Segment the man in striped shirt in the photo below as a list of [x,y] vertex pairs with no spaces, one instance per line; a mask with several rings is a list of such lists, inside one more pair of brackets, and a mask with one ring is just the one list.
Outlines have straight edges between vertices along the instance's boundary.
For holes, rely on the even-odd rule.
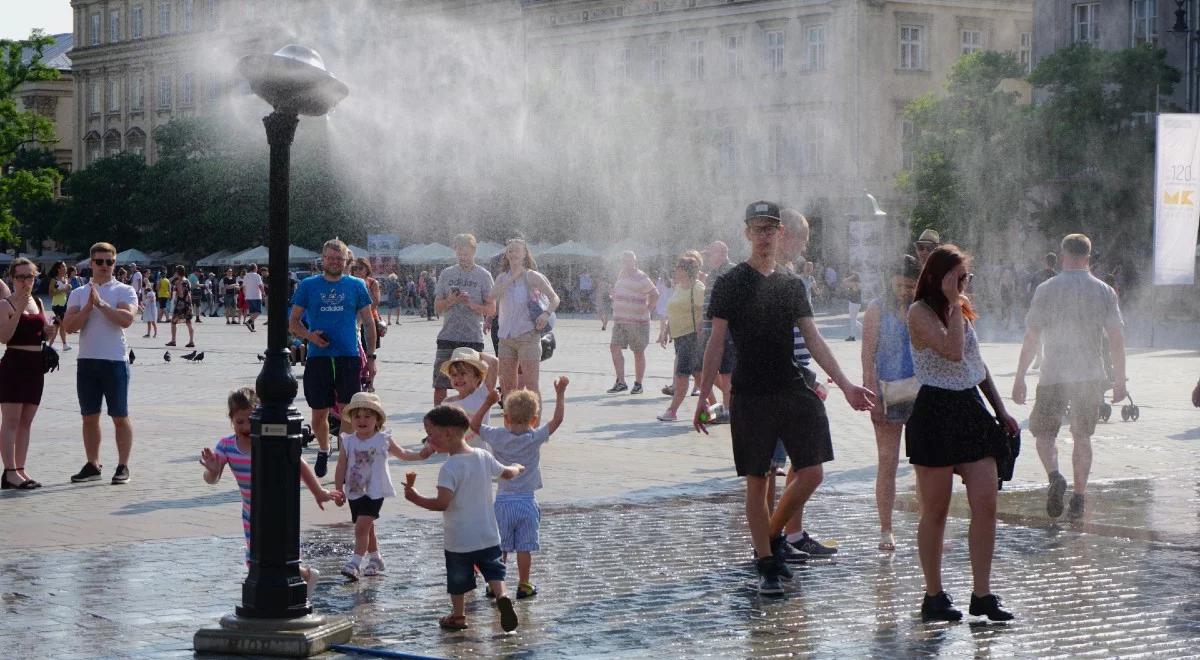
[[[630,394],[639,394],[643,392],[642,382],[646,368],[645,349],[648,344],[651,313],[655,308],[659,295],[657,288],[647,275],[637,267],[637,257],[631,250],[621,253],[621,269],[612,289],[613,327],[610,347],[616,378],[615,385],[606,392],[615,393],[629,390]],[[623,351],[626,347],[633,352],[635,365],[635,379],[633,389],[629,389],[625,381],[625,365]]]

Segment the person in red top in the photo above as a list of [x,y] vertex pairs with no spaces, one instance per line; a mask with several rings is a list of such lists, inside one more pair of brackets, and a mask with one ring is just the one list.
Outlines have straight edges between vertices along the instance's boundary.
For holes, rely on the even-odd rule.
[[0,488],[29,490],[40,487],[40,483],[30,478],[24,468],[29,445],[31,425],[39,407],[44,385],[42,342],[57,329],[46,319],[40,300],[33,294],[34,282],[38,274],[36,265],[24,257],[14,260],[9,270],[15,290],[0,302],[0,342],[8,345],[0,363],[0,447],[4,468]]

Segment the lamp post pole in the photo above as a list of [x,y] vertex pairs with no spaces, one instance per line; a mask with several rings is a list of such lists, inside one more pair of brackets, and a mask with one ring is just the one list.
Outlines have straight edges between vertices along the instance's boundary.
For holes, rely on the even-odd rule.
[[255,93],[270,104],[274,111],[263,119],[270,149],[268,215],[269,235],[268,348],[255,386],[261,403],[252,415],[251,526],[249,571],[242,587],[242,604],[220,620],[220,629],[201,629],[194,637],[194,649],[199,652],[307,657],[325,651],[333,644],[349,642],[353,626],[346,618],[315,615],[307,597],[307,585],[300,575],[299,540],[300,516],[299,491],[301,452],[301,415],[292,405],[298,390],[286,350],[287,329],[290,161],[290,152],[300,115],[323,116],[348,94],[348,88],[327,71],[318,53],[304,46],[290,45],[269,56],[247,56],[237,65]]
[[243,585],[242,605],[237,609],[238,616],[275,619],[300,617],[311,613],[306,594],[306,584],[299,574],[299,462],[301,458],[301,414],[291,405],[297,393],[297,382],[292,373],[286,350],[288,279],[287,271],[290,174],[290,150],[298,123],[296,112],[276,110],[263,119],[270,148],[268,213],[269,223],[269,251],[268,346],[264,363],[255,383],[261,403],[252,415],[252,488],[254,503],[251,512],[251,549],[248,575]]

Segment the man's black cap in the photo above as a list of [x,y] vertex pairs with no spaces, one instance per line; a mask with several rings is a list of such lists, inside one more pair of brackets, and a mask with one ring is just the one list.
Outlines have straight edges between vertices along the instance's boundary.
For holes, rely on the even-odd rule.
[[780,207],[775,203],[767,201],[757,201],[752,203],[746,208],[745,217],[745,222],[749,223],[753,218],[766,218],[781,222],[780,213]]

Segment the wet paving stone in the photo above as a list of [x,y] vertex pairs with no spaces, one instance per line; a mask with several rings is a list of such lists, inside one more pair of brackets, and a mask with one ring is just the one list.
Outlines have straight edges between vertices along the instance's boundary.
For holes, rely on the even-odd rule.
[[[468,597],[469,630],[455,633],[440,632],[435,620],[448,611],[439,522],[383,516],[378,531],[388,574],[345,584],[337,572],[352,544],[349,524],[328,526],[305,533],[304,557],[324,573],[313,602],[321,613],[350,615],[355,621],[355,645],[443,657],[837,657],[841,656],[1110,657],[1116,656],[1195,657],[1200,631],[1200,563],[1196,549],[1085,533],[1058,526],[1000,525],[993,577],[994,589],[1018,617],[1011,623],[922,624],[917,616],[922,586],[914,548],[915,515],[897,513],[897,551],[893,557],[878,553],[873,501],[861,496],[820,496],[805,514],[822,538],[838,541],[838,558],[799,566],[782,600],[757,597],[740,497],[735,491],[700,497],[668,498],[635,505],[543,508],[543,551],[535,555],[534,578],[542,593],[515,603],[523,625],[510,636],[500,632],[494,608],[479,590]],[[165,657],[191,655],[191,635],[234,607],[240,594],[240,537],[161,541],[42,553],[36,562],[11,556],[0,562],[0,600],[5,622],[0,644],[9,657],[72,657]],[[948,524],[944,576],[947,588],[965,610],[970,592],[965,520],[953,517]]]

